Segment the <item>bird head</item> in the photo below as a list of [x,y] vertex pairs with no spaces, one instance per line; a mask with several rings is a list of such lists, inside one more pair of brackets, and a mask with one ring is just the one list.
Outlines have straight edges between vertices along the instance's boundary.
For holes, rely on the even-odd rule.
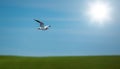
[[51,25],[47,26],[50,27],[51,27]]

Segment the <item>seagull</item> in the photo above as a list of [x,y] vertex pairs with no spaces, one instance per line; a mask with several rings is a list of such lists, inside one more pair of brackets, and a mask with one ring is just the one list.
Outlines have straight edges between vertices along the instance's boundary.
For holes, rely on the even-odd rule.
[[38,20],[34,19],[34,20],[40,24],[40,28],[39,26],[38,30],[44,30],[42,31],[49,30],[47,29],[52,26],[48,25],[44,25],[44,23]]

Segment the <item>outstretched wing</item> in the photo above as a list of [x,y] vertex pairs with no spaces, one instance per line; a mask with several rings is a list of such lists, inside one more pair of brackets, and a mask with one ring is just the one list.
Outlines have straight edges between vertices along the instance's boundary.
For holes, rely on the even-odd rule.
[[40,27],[44,27],[44,23],[38,20],[34,19],[36,22],[40,23]]

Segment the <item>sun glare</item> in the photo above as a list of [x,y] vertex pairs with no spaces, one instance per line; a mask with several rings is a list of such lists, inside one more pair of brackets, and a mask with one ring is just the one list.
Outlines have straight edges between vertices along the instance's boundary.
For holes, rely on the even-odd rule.
[[95,1],[97,2],[90,3],[89,6],[88,15],[89,15],[92,22],[97,22],[95,23],[101,24],[106,23],[104,22],[110,19],[110,8],[109,4],[108,4],[105,2]]

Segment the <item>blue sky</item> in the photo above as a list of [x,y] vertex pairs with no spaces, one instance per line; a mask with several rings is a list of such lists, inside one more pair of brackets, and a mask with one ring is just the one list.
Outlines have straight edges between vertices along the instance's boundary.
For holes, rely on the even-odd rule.
[[[120,16],[119,11],[120,13],[120,1],[118,0],[107,0],[110,4],[113,9],[112,13],[112,21],[109,22],[104,24],[104,26],[96,25],[98,24],[91,23],[89,17],[84,13],[86,12],[88,8],[87,4],[93,0],[0,0],[0,55],[13,55],[34,56],[64,56],[85,55],[120,55]],[[38,19],[40,20],[46,24],[48,24],[52,26],[49,30],[45,31],[36,30],[38,29],[36,28],[40,25],[33,20],[34,19]]]

